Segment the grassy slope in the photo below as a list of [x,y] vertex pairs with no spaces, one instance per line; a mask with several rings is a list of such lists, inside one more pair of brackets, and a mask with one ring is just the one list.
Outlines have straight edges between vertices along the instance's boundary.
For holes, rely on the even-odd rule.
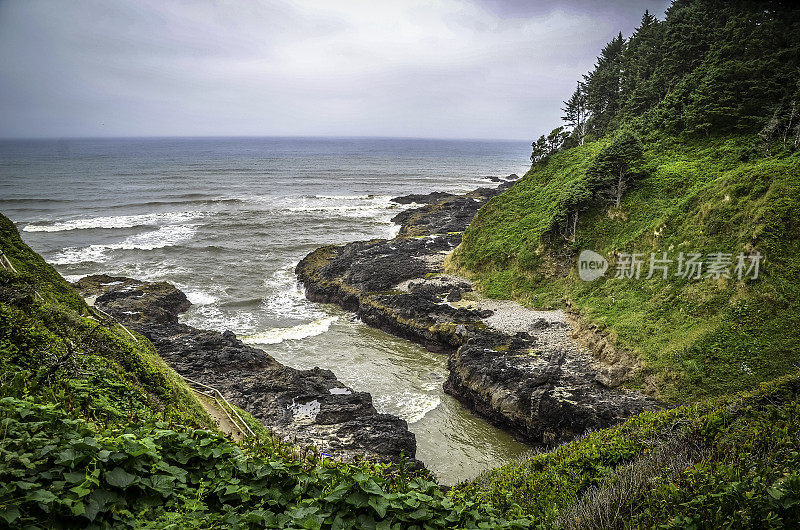
[[[753,138],[729,137],[705,140],[651,140],[645,143],[648,176],[624,197],[620,210],[598,205],[582,215],[575,243],[548,234],[557,199],[570,182],[582,177],[601,141],[555,154],[543,165],[536,166],[507,192],[491,200],[477,215],[450,261],[453,268],[473,276],[490,297],[514,298],[531,307],[572,307],[644,361],[645,368],[632,386],[643,387],[662,399],[677,402],[720,395],[744,389],[793,371],[800,360],[800,342],[795,331],[800,325],[800,168],[800,154],[775,158],[752,157]],[[669,251],[674,259],[678,252],[760,252],[766,259],[758,281],[704,279],[699,281],[650,279],[624,281],[605,278],[589,283],[578,280],[574,257],[583,249],[592,249],[610,258],[617,252],[641,252],[647,261],[651,252]]]
[[80,416],[109,425],[124,420],[166,420],[196,427],[212,428],[212,421],[182,379],[157,355],[151,343],[143,337],[134,340],[118,326],[101,324],[88,318],[89,310],[80,295],[49,265],[22,242],[13,223],[0,215],[0,245],[18,273],[0,269],[0,389],[0,396],[32,396],[38,400],[62,404]]
[[598,431],[548,453],[539,454],[485,473],[476,479],[457,488],[455,498],[491,503],[509,516],[526,516],[543,525],[571,528],[787,528],[800,523],[800,377],[793,375],[763,385],[750,395],[732,396],[664,411],[643,413],[614,428]]

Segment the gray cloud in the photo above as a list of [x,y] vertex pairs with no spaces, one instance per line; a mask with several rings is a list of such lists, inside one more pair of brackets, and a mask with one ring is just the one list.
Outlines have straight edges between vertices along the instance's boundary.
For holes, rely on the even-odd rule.
[[645,8],[662,17],[668,1],[600,3],[586,0],[535,2],[509,0],[372,2],[315,0],[196,2],[144,0],[80,0],[69,2],[41,0],[8,0],[0,4],[0,137],[195,135],[364,135],[472,138],[532,138],[558,125],[561,101],[569,96],[577,79],[591,67],[601,47],[617,33],[631,34]]

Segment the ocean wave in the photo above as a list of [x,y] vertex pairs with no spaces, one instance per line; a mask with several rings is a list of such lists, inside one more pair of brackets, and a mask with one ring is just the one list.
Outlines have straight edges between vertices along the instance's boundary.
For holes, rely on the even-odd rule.
[[297,262],[293,262],[285,265],[276,270],[263,284],[269,294],[265,297],[262,306],[271,313],[283,317],[302,319],[314,319],[321,318],[324,314],[316,309],[306,298],[303,290],[298,282],[294,272]]
[[128,237],[123,242],[104,245],[97,244],[82,248],[74,247],[67,247],[49,261],[56,265],[66,265],[91,262],[100,263],[109,260],[108,251],[113,250],[152,250],[171,246],[175,246],[192,238],[196,231],[196,225],[179,225],[175,226],[164,226],[154,231],[146,232]]
[[360,195],[307,195],[303,197],[309,198],[313,198],[335,200],[357,200],[372,199],[381,198],[385,196],[370,194],[364,194]]
[[167,213],[115,216],[109,216],[72,220],[50,224],[40,224],[32,223],[25,226],[22,230],[26,232],[54,232],[87,229],[110,229],[129,228],[160,224],[171,224],[184,222],[202,216],[204,212],[169,212]]
[[24,197],[20,198],[4,198],[0,199],[0,202],[7,203],[31,203],[35,204],[44,203],[62,203],[75,202],[75,199],[63,199],[41,198],[35,198]]
[[244,337],[242,341],[248,344],[277,344],[287,340],[299,340],[310,337],[319,335],[328,331],[331,324],[339,318],[337,317],[326,317],[307,323],[285,328],[274,328],[269,330]]
[[138,202],[133,202],[120,205],[119,208],[127,208],[159,206],[181,205],[186,206],[194,205],[217,204],[235,204],[245,202],[241,199],[235,198],[217,198],[195,199],[186,200],[165,198],[166,199]]
[[225,311],[221,310],[217,303],[208,305],[200,305],[192,307],[188,312],[181,316],[180,321],[188,325],[201,329],[207,329],[222,332],[229,330],[233,331],[238,335],[251,332],[256,329],[256,317],[253,313],[246,311]]
[[379,412],[386,413],[388,412],[396,415],[406,420],[409,424],[413,424],[421,420],[430,412],[436,409],[441,403],[441,397],[434,395],[415,393],[410,391],[406,391],[399,395],[388,395],[375,398],[375,405]]
[[198,290],[182,289],[187,298],[192,304],[197,305],[207,305],[212,304],[218,300],[218,298],[208,293]]

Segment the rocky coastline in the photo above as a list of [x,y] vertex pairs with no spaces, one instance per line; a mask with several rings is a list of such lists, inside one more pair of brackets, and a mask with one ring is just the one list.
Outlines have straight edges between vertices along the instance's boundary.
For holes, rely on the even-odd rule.
[[470,410],[527,443],[550,445],[565,442],[589,430],[608,427],[644,410],[659,408],[657,400],[618,387],[638,368],[633,358],[577,323],[574,316],[559,311],[539,312],[480,299],[469,280],[445,273],[444,258],[460,243],[463,232],[481,206],[513,184],[517,175],[512,175],[495,188],[480,188],[461,196],[439,192],[426,195],[411,195],[392,199],[399,204],[424,204],[402,212],[392,220],[401,226],[396,238],[354,242],[345,245],[321,247],[304,258],[295,269],[309,300],[335,304],[355,313],[365,323],[447,355],[449,374],[443,388]]
[[313,446],[335,458],[347,461],[367,459],[397,464],[404,457],[415,464],[416,441],[405,420],[386,414],[377,413],[369,393],[358,392],[341,383],[331,371],[321,369],[299,370],[283,365],[263,351],[244,344],[230,330],[223,333],[195,328],[178,322],[178,316],[192,305],[183,292],[166,282],[151,283],[123,277],[96,275],[83,278],[73,285],[92,304],[149,339],[161,357],[182,376],[219,389],[226,398],[250,413],[281,439],[302,446]]

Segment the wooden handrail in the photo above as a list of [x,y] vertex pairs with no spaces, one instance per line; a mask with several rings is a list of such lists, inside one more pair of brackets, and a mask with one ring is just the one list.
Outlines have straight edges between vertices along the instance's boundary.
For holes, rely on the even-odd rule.
[[100,309],[94,306],[90,306],[91,309],[99,313],[106,318],[111,320],[120,326],[134,341],[138,342],[137,337],[126,327],[112,316]]
[[[230,403],[225,398],[223,394],[217,389],[213,387],[186,377],[182,376],[184,380],[191,384],[208,389],[208,392],[202,391],[195,389],[197,391],[214,399],[226,415],[233,425],[234,425],[244,434],[246,429],[250,436],[255,437],[255,434],[249,426]],[[226,406],[238,418],[239,422],[236,421],[225,408]],[[241,422],[242,426],[238,423]]]
[[[9,270],[17,275],[18,273],[9,259],[0,248],[0,265],[5,269]],[[40,301],[44,301],[44,299],[39,293],[39,292],[34,289],[34,294]]]

